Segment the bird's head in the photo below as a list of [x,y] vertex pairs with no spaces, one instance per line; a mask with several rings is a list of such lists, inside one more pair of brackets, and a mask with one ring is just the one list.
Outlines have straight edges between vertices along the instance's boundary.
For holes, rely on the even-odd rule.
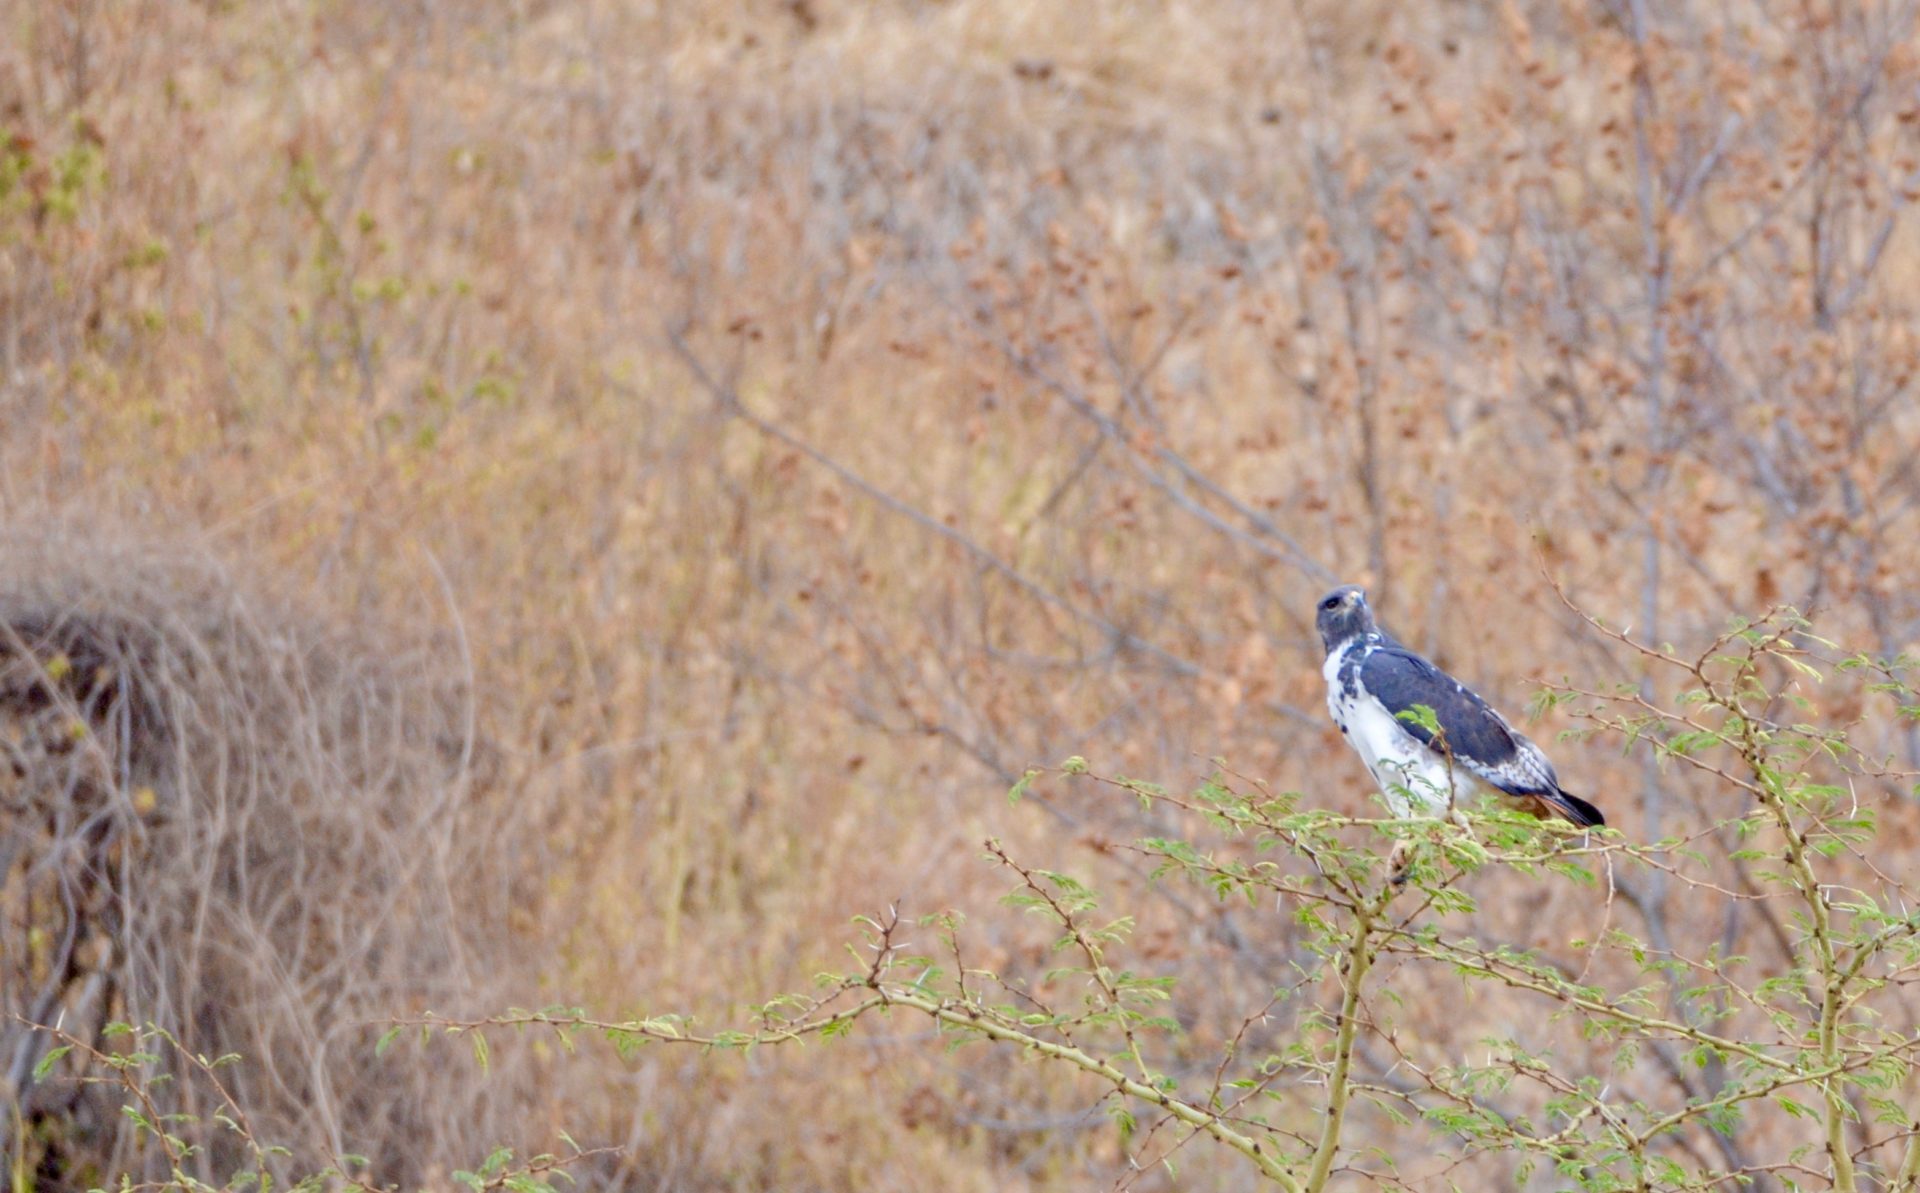
[[1337,588],[1326,594],[1320,599],[1317,606],[1316,625],[1327,651],[1331,653],[1353,638],[1375,631],[1376,627],[1364,590],[1357,586],[1348,585]]

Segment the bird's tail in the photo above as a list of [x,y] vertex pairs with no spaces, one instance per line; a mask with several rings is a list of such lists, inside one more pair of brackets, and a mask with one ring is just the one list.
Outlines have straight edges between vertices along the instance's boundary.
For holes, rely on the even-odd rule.
[[1557,789],[1544,800],[1556,812],[1575,825],[1583,828],[1598,827],[1605,825],[1604,815],[1594,805],[1562,790]]

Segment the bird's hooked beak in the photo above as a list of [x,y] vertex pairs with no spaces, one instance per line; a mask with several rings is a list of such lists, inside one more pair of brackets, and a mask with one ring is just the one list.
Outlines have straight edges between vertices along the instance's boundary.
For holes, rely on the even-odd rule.
[[1329,612],[1343,613],[1365,605],[1366,599],[1364,590],[1357,587],[1346,587],[1329,594],[1322,602],[1322,610]]

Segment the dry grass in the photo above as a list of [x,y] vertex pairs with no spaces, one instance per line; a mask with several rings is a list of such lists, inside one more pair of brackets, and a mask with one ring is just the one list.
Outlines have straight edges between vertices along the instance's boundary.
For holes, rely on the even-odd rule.
[[[162,1025],[203,1057],[234,1051],[259,1062],[235,1067],[226,1083],[261,1139],[295,1149],[302,1165],[363,1152],[378,1171],[417,1181],[434,1171],[436,1153],[483,1150],[514,1125],[500,1090],[429,1063],[378,1063],[365,1044],[368,1023],[401,1003],[484,1005],[511,989],[500,980],[509,889],[499,864],[512,819],[487,812],[472,793],[489,769],[476,759],[471,681],[442,650],[395,656],[261,591],[180,542],[156,543],[51,517],[9,531],[0,603],[0,707],[9,759],[3,884],[7,937],[4,1013],[99,1041],[108,1022]],[[25,1091],[24,1113],[69,1123],[33,1141],[26,1172],[166,1177],[160,1154],[137,1138],[113,1090],[29,1080],[49,1041],[15,1021],[0,1031],[9,1088]],[[160,1090],[161,1111],[211,1119],[213,1091],[183,1079]],[[214,1130],[193,1171],[208,1181],[233,1169],[236,1138]],[[392,1128],[369,1136],[360,1125],[373,1120]]]
[[[1835,11],[1680,5],[1646,41],[1603,5],[1159,4],[247,5],[0,1],[0,370],[0,511],[18,528],[55,506],[131,527],[200,526],[214,553],[311,595],[257,613],[255,580],[157,566],[173,536],[50,532],[61,567],[4,564],[50,626],[89,591],[177,658],[220,748],[331,793],[351,806],[233,789],[298,824],[285,915],[319,916],[322,1026],[249,1025],[233,1048],[278,1058],[280,1033],[351,1071],[372,1061],[326,1030],[355,1016],[470,1000],[725,1012],[837,964],[847,916],[888,903],[976,912],[985,965],[1043,967],[1040,944],[989,912],[1002,881],[976,861],[981,838],[1136,889],[1100,844],[1138,831],[1127,810],[1060,791],[1010,811],[999,793],[1027,764],[1083,753],[1107,769],[1183,782],[1214,756],[1329,803],[1360,807],[1362,775],[1324,723],[1308,608],[1330,577],[1369,580],[1392,627],[1516,708],[1533,680],[1638,681],[1641,664],[1595,638],[1550,600],[1535,550],[1586,607],[1658,640],[1702,641],[1736,608],[1818,605],[1826,632],[1891,654],[1920,641],[1913,476],[1915,63],[1906,5]],[[417,1129],[345,1100],[293,1139],[435,1166],[474,1160],[475,1139],[556,1129],[632,1145],[618,1178],[635,1187],[1062,1187],[1115,1179],[1121,1144],[1072,1083],[917,1041],[871,1041],[798,1058],[541,1062],[414,1091]],[[1269,994],[1292,935],[1272,918],[1139,891],[1146,962],[1190,974],[1194,1056]],[[1726,794],[1595,747],[1561,746],[1561,768],[1627,832],[1657,834],[1729,810]],[[1580,891],[1519,882],[1487,933],[1554,942],[1590,926]],[[340,968],[343,919],[387,896],[408,908],[397,972]],[[266,726],[340,727],[341,703],[371,694],[378,727],[409,727],[390,776],[370,740],[299,752]],[[464,733],[462,650],[438,641],[423,675],[378,657],[423,624],[465,644],[478,737]],[[471,739],[497,750],[468,821],[419,818],[473,777],[444,751]],[[1499,1006],[1423,1024],[1442,1050],[1500,1024]],[[308,657],[312,617],[387,627]],[[422,964],[458,940],[476,949],[462,968]],[[1642,893],[1650,921],[1682,914],[1663,889]],[[221,982],[266,980],[251,952]],[[1902,803],[1885,848],[1912,847]],[[522,1108],[512,1129],[469,1105]],[[1190,1156],[1183,1187],[1216,1179]]]

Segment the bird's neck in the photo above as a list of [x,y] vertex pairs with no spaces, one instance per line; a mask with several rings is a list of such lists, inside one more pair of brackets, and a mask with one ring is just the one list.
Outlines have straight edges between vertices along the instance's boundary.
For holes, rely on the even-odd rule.
[[1383,642],[1384,636],[1377,630],[1352,635],[1332,645],[1328,651],[1328,658],[1344,657],[1353,652],[1363,650]]

